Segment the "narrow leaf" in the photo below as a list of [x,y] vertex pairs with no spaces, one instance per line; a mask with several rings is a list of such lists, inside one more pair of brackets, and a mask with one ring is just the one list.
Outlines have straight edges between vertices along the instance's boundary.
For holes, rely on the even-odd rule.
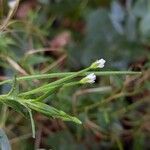
[[35,125],[34,120],[32,114],[32,112],[29,108],[28,110],[29,114],[31,123],[32,131],[32,137],[35,138]]
[[8,95],[10,95],[17,96],[17,95],[19,92],[19,86],[17,82],[16,76],[14,76],[13,80],[12,87]]
[[65,121],[72,121],[78,124],[81,124],[81,121],[75,117],[73,117],[69,115],[64,112],[57,109],[53,107],[43,103],[34,101],[33,102],[29,101],[31,102],[26,102],[30,108],[38,112],[40,112],[49,117],[58,118],[59,118]]
[[21,114],[25,117],[28,118],[29,117],[28,113],[26,109],[23,105],[18,102],[18,100],[13,99],[15,100],[9,99],[5,99],[7,100],[3,101],[3,103],[12,108],[14,109],[12,110],[14,110]]

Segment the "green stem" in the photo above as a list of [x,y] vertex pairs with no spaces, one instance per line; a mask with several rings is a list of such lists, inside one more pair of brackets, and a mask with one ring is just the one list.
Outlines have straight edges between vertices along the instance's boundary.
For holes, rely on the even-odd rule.
[[23,96],[27,95],[25,96],[33,94],[40,92],[44,92],[43,91],[47,90],[47,88],[52,88],[54,86],[60,85],[60,86],[67,81],[72,79],[77,76],[91,69],[89,68],[85,68],[87,69],[84,69],[80,71],[68,76],[53,82],[42,86],[38,88],[34,89],[30,91],[19,94],[19,96]]
[[41,96],[37,99],[35,100],[38,101],[42,101],[48,97],[50,95],[56,91],[59,87],[60,86],[56,86],[51,88],[47,91],[49,92],[47,92],[43,95]]
[[80,85],[82,84],[78,81],[76,82],[72,82],[65,84],[64,84],[62,88],[66,88],[71,86]]
[[[19,96],[24,97],[34,94],[38,92],[38,93],[47,92],[52,90],[56,87],[58,87],[58,84],[57,86],[53,86],[45,88],[44,86],[43,89],[40,90],[39,88],[41,88],[41,87],[34,89],[30,91],[24,92],[19,94]],[[59,84],[59,86],[60,86],[60,85]]]
[[3,128],[5,125],[6,120],[7,116],[7,106],[6,105],[2,105],[1,117],[0,122],[0,128]]
[[[19,81],[29,80],[38,79],[46,79],[50,78],[63,77],[67,77],[65,76],[76,74],[76,72],[66,72],[62,73],[58,73],[44,74],[40,75],[42,74],[32,75],[20,77],[17,77],[16,80]],[[142,72],[128,71],[92,71],[88,72],[85,72],[77,76],[83,76],[87,75],[91,73],[93,73],[98,76],[113,75],[129,75],[142,74]],[[13,80],[11,79],[10,79],[0,82],[0,86],[1,85],[9,83],[12,83]]]
[[[46,98],[53,93],[62,86],[60,86],[60,85],[57,86],[49,88],[51,89],[47,91],[49,92],[47,92],[43,95],[41,96],[37,99],[35,100],[38,101],[42,101]],[[64,84],[62,87],[62,89],[66,88],[67,87],[78,85],[81,83],[79,82],[72,82],[70,83]]]

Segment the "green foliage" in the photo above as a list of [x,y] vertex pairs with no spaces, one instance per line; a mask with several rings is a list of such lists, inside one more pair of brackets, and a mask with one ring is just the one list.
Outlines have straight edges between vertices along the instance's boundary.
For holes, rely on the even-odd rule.
[[15,44],[15,43],[13,39],[9,37],[4,34],[0,33],[0,52],[3,53],[1,52],[6,53],[9,51],[7,50],[11,48],[9,47]]
[[[0,76],[0,111],[0,128],[4,129],[11,140],[12,149],[37,149],[41,148],[50,149],[121,149],[145,149],[149,149],[148,138],[149,140],[149,130],[148,126],[149,122],[149,92],[150,87],[149,76],[150,57],[149,52],[149,41],[150,29],[149,25],[150,15],[150,4],[149,0],[84,0],[76,0],[72,1],[68,0],[38,0],[36,1],[20,1],[19,9],[14,14],[8,7],[6,1],[0,4]],[[96,70],[86,67],[98,58],[103,58],[107,61],[104,70]],[[85,85],[81,84],[80,79],[93,72],[97,77],[96,83],[92,85]],[[2,129],[0,132],[0,146],[5,144],[8,140]],[[66,38],[61,36],[62,32],[69,32],[70,36]],[[30,140],[31,135],[35,138],[35,143]],[[16,76],[13,80],[14,73]],[[138,70],[138,72],[131,70]]]

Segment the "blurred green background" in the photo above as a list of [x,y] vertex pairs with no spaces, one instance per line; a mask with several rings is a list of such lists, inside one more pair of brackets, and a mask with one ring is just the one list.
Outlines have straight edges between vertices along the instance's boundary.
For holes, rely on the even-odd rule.
[[[11,109],[0,104],[0,116],[1,124],[8,138],[13,150],[37,150],[41,148],[45,149],[60,150],[146,150],[150,149],[150,114],[149,116],[150,81],[150,0],[21,0],[19,6],[4,32],[0,32],[0,80],[2,81],[16,74],[19,76],[26,75],[80,70],[88,66],[97,59],[102,58],[106,59],[106,67],[102,70],[125,70],[142,71],[143,75],[125,76],[102,76],[98,77],[95,85],[86,85],[63,89],[54,94],[47,99],[47,103],[77,117],[82,120],[83,125],[77,125],[73,123],[67,123],[60,120],[49,119],[40,114],[36,113],[34,115],[36,126],[36,139],[32,139],[30,122]],[[10,9],[8,5],[8,1],[2,0],[0,3],[0,18],[1,24],[7,15]],[[32,89],[35,85],[26,81],[21,83],[21,89]],[[9,90],[9,86],[5,85],[0,87],[0,93],[4,93]],[[45,84],[51,80],[45,80],[40,82],[36,82],[37,86],[44,82]]]

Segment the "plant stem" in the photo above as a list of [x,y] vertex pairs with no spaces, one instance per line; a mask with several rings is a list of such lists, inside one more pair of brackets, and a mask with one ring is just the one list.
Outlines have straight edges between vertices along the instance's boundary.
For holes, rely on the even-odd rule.
[[[30,75],[19,77],[16,78],[17,81],[31,80],[36,79],[40,79],[38,80],[43,79],[54,78],[59,77],[57,78],[62,77],[67,77],[65,76],[76,74],[76,72],[66,72],[62,73],[58,73],[44,74],[40,75],[42,74]],[[142,72],[128,71],[91,71],[87,72],[84,72],[81,74],[77,76],[85,76],[91,73],[93,73],[98,76],[113,75],[129,75],[142,74]],[[0,86],[1,85],[9,83],[12,83],[12,79],[10,79],[0,82]]]
[[7,116],[7,107],[8,106],[4,105],[2,107],[1,115],[0,124],[0,128],[3,128],[5,125],[6,120]]
[[48,84],[42,86],[38,88],[34,89],[30,91],[19,94],[19,96],[24,96],[34,94],[39,92],[43,92],[44,91],[48,89],[46,88],[50,88],[54,86],[61,85],[67,81],[73,79],[75,77],[76,77],[81,74],[91,69],[89,68],[85,68],[87,69],[84,69],[80,71],[75,73],[63,78]]

